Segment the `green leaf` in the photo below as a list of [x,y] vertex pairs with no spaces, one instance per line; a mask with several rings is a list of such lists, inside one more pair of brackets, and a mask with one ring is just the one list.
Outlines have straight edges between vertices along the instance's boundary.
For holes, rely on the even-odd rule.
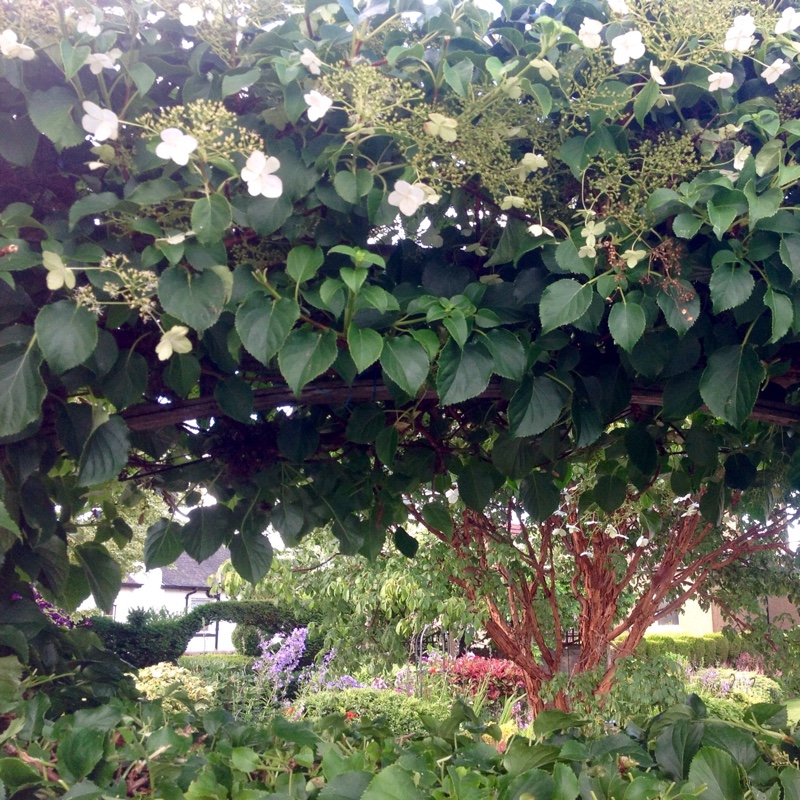
[[72,115],[74,109],[79,103],[78,97],[70,90],[61,86],[54,86],[44,91],[35,91],[31,94],[28,104],[28,110],[31,121],[38,131],[43,134],[52,141],[57,150],[69,147],[76,147],[84,143],[86,139],[86,133],[75,122]]
[[672,779],[678,781],[686,778],[691,763],[700,746],[703,733],[703,725],[686,720],[678,720],[673,724],[666,727],[660,734],[656,740],[654,754],[659,767]]
[[743,800],[744,793],[737,764],[728,753],[713,747],[702,747],[692,761],[688,776],[688,787],[697,788],[704,785],[706,789],[698,795],[701,800]]
[[279,353],[278,360],[281,373],[294,393],[298,396],[304,386],[330,368],[337,356],[336,335],[331,329],[321,333],[307,328],[300,328],[290,333]]
[[109,192],[104,192],[97,194],[90,194],[78,200],[70,207],[69,216],[69,227],[71,231],[82,218],[89,216],[100,215],[117,205],[120,201],[116,194]]
[[395,527],[393,534],[393,540],[396,548],[401,554],[410,559],[415,557],[419,547],[419,542],[402,527]]
[[642,307],[631,302],[618,302],[613,305],[610,312],[608,321],[609,329],[615,342],[629,353],[644,334],[646,322],[645,314]]
[[202,197],[193,204],[191,215],[191,225],[197,239],[201,244],[210,245],[215,243],[222,239],[225,232],[230,226],[232,222],[232,212],[230,204],[226,198],[218,193],[206,197]]
[[533,726],[534,735],[539,739],[543,739],[554,733],[567,730],[573,727],[579,727],[585,722],[579,715],[558,710],[546,710],[539,713],[534,721]]
[[114,364],[102,381],[101,385],[105,396],[119,410],[143,400],[147,386],[148,376],[148,365],[146,359],[138,353],[132,350],[123,350],[119,354]]
[[509,432],[514,437],[536,436],[550,427],[559,419],[568,394],[565,387],[545,376],[532,377],[527,376],[513,396],[508,406]]
[[594,263],[592,259],[582,258],[579,254],[578,248],[572,238],[568,238],[558,244],[555,250],[555,257],[558,267],[564,272],[579,274],[591,277],[594,273]]
[[765,375],[764,369],[752,345],[735,345],[722,348],[714,352],[709,359],[700,381],[700,393],[703,400],[713,414],[738,428],[745,422],[752,410],[758,395],[759,387]]
[[725,459],[724,466],[725,473],[724,478],[725,485],[732,489],[747,490],[754,482],[757,475],[757,471],[756,467],[746,455],[742,453],[735,453],[730,455]]
[[783,796],[784,800],[800,800],[800,769],[793,766],[785,766],[780,773],[780,782],[783,789]]
[[657,296],[657,303],[670,327],[682,336],[692,327],[699,317],[701,309],[697,293],[688,281],[679,279],[662,289]]
[[451,338],[440,353],[438,361],[437,388],[441,405],[445,406],[461,402],[481,394],[487,387],[491,376],[493,363],[491,355],[481,342],[471,341],[460,348]]
[[703,220],[690,212],[682,212],[673,219],[672,225],[674,234],[678,237],[685,239],[692,239],[699,231],[703,224]]
[[360,374],[380,358],[384,346],[383,337],[376,331],[370,328],[359,328],[353,323],[348,328],[347,337],[349,352]]
[[83,46],[74,47],[67,39],[62,39],[59,44],[60,53],[63,64],[65,75],[68,81],[72,79],[85,62],[91,51],[89,47]]
[[748,212],[748,204],[745,195],[741,191],[722,188],[717,188],[715,194],[707,202],[707,208],[712,226],[717,239],[721,241],[724,235],[732,226],[736,219]]
[[104,546],[95,542],[87,542],[75,546],[73,550],[89,584],[94,601],[101,610],[110,612],[121,586],[122,575],[120,567],[116,560],[111,556]]
[[263,579],[269,571],[273,555],[273,549],[268,537],[262,533],[245,529],[233,537],[230,543],[231,561],[234,568],[245,580],[254,585]]
[[146,570],[168,566],[172,564],[183,552],[183,546],[181,538],[181,525],[174,520],[162,517],[148,528],[144,548],[144,561]]
[[723,264],[714,270],[709,284],[712,298],[714,313],[717,314],[743,304],[751,295],[755,286],[755,281],[748,268],[742,267],[732,264]]
[[424,505],[421,511],[423,519],[430,527],[440,532],[448,539],[452,537],[453,531],[453,524],[450,511],[440,502],[432,502]]
[[128,429],[124,419],[118,415],[113,415],[105,422],[97,427],[88,438],[80,458],[77,486],[91,486],[107,482],[116,478],[127,462],[130,448]]
[[368,444],[373,442],[386,425],[386,413],[382,407],[375,403],[363,403],[356,406],[353,410],[348,421],[346,432],[347,439],[357,443]]
[[46,387],[39,373],[41,354],[38,348],[34,347],[33,331],[29,328],[9,328],[0,340],[0,436],[10,436],[18,433],[38,418],[46,392]]
[[659,85],[652,77],[638,93],[634,101],[633,106],[634,116],[641,127],[644,127],[647,115],[660,97],[661,93]]
[[246,350],[259,361],[266,366],[283,345],[300,315],[299,305],[292,298],[282,298],[274,301],[259,292],[252,292],[238,310],[236,316],[236,329]]
[[201,373],[200,363],[196,357],[190,354],[174,354],[169,360],[163,374],[164,382],[180,397],[187,397],[197,384]]
[[301,245],[291,249],[287,257],[287,261],[286,272],[298,283],[309,280],[314,277],[324,261],[324,255],[320,247],[312,248],[305,245]]
[[[3,789],[8,789],[13,796],[19,788],[29,786],[35,786],[43,782],[42,775],[17,757],[0,758],[0,797],[5,800],[6,795]],[[14,733],[7,728],[4,734]]]
[[139,61],[127,68],[128,73],[133,81],[140,95],[146,95],[155,81],[157,76],[154,70],[148,65],[141,61]]
[[142,205],[151,205],[160,203],[169,198],[182,195],[182,187],[176,182],[168,178],[163,177],[156,179],[142,182],[135,186],[131,192],[126,196],[126,200]]
[[495,477],[490,467],[482,462],[472,461],[459,475],[457,485],[460,497],[467,506],[477,511],[482,511],[489,501],[496,488]]
[[534,96],[541,110],[542,116],[548,116],[552,109],[553,102],[551,93],[546,85],[537,83],[530,85],[531,94]]
[[474,65],[471,60],[465,58],[451,66],[447,61],[444,62],[443,69],[443,75],[446,82],[460,98],[466,98],[468,93],[468,89],[471,83],[474,70]]
[[430,364],[427,353],[423,347],[410,336],[403,335],[386,340],[380,359],[381,365],[389,378],[404,392],[410,396],[414,396],[427,378]]
[[426,796],[417,787],[414,774],[406,770],[398,764],[393,764],[379,771],[372,780],[360,800],[425,800]]
[[597,480],[592,495],[595,503],[604,511],[609,514],[614,512],[624,503],[627,496],[627,485],[624,480],[615,475],[600,475]]
[[228,73],[223,76],[221,83],[221,96],[224,98],[237,93],[257,82],[261,76],[261,71],[258,67],[236,74]]
[[346,170],[340,171],[335,174],[333,182],[337,194],[348,203],[357,204],[361,198],[368,194],[373,185],[373,177],[371,171],[364,169],[359,169],[356,173]]
[[38,341],[48,365],[58,375],[84,362],[92,353],[97,343],[98,334],[95,316],[86,308],[68,300],[62,300],[43,307],[36,316],[35,329]]
[[567,764],[563,763],[556,763],[553,768],[553,779],[554,783],[553,792],[553,800],[576,800],[580,792],[578,779],[571,767]]
[[251,416],[253,412],[254,400],[253,393],[249,383],[236,374],[218,381],[214,388],[214,396],[223,413],[235,420],[247,424],[252,423]]
[[792,272],[792,284],[800,280],[800,234],[789,233],[782,236],[779,251],[781,259],[786,267]]
[[654,473],[658,465],[658,451],[654,440],[644,425],[637,424],[627,430],[625,436],[625,445],[630,459],[634,466],[645,476],[649,476]]
[[199,563],[210,557],[222,546],[227,544],[234,532],[235,527],[233,511],[226,506],[218,503],[214,505],[194,508],[188,513],[188,520],[181,530],[181,536],[183,547],[187,554]]
[[191,327],[199,333],[210,327],[217,321],[225,304],[225,285],[218,275],[210,269],[200,273],[192,273],[182,267],[174,266],[165,270],[159,280],[158,295],[165,311]]
[[60,739],[56,753],[59,774],[73,784],[88,775],[100,761],[104,754],[105,731],[82,727],[78,727],[63,734]]
[[523,507],[534,521],[540,522],[545,520],[557,510],[560,502],[561,492],[550,477],[540,472],[534,472],[522,481],[519,491],[519,498]]
[[772,333],[769,343],[774,343],[783,338],[788,332],[794,320],[794,310],[792,300],[786,295],[768,288],[765,294],[764,303],[771,311]]
[[503,328],[497,328],[488,332],[483,340],[491,353],[493,361],[492,370],[498,375],[516,381],[521,381],[524,375],[527,364],[527,354],[524,346],[513,332]]
[[543,334],[553,330],[558,327],[572,323],[581,317],[588,309],[591,303],[593,290],[591,285],[583,285],[572,279],[562,279],[548,286],[544,291],[541,298],[539,310]]

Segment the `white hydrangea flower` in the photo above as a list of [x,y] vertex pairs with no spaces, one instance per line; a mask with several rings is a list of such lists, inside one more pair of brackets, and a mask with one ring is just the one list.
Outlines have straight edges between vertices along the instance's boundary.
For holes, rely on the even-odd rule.
[[590,237],[596,237],[601,236],[605,233],[606,227],[606,223],[603,221],[597,221],[593,219],[588,219],[585,223],[584,227],[581,230],[581,236],[586,239]]
[[269,198],[277,198],[281,196],[283,189],[282,179],[273,174],[280,166],[280,161],[274,156],[267,157],[265,153],[255,150],[248,158],[245,166],[241,173],[242,179],[247,183],[248,193],[252,196],[260,195]]
[[313,51],[308,48],[304,48],[300,58],[300,63],[307,68],[311,74],[319,76],[321,73],[321,67],[323,63],[316,55]]
[[638,548],[644,547],[648,545],[650,540],[645,536],[641,536],[637,539],[636,546]]
[[613,56],[613,60],[616,65],[625,65],[631,61],[641,58],[645,53],[645,46],[644,46],[641,32],[634,30],[615,37],[611,41],[611,45],[614,51]]
[[94,13],[89,12],[79,16],[77,24],[77,32],[92,37],[96,37],[100,35],[102,29],[95,16]]
[[631,268],[635,267],[637,263],[647,256],[647,252],[643,250],[629,249],[620,254],[620,258],[625,262],[627,267]]
[[592,18],[585,17],[579,28],[578,35],[581,42],[586,48],[591,49],[599,48],[602,44],[600,33],[603,27],[603,22]]
[[591,246],[588,242],[579,249],[578,253],[579,257],[584,258],[596,258],[596,250],[593,243]]
[[65,266],[61,258],[57,253],[47,250],[43,250],[42,255],[43,264],[48,272],[46,280],[47,286],[51,291],[56,291],[65,286],[69,289],[73,289],[76,284],[76,279],[75,274],[72,270]]
[[100,74],[103,69],[114,69],[117,61],[123,53],[119,48],[114,48],[106,53],[93,53],[88,56],[86,62],[91,72],[96,75]]
[[665,85],[665,79],[663,78],[663,74],[660,68],[650,61],[649,70],[651,77],[657,84],[661,85]]
[[202,7],[190,5],[185,2],[183,2],[178,5],[179,19],[180,23],[185,27],[195,27],[204,19],[204,13]]
[[413,215],[426,202],[426,195],[422,188],[410,184],[402,179],[395,182],[394,190],[388,195],[387,202],[393,206],[398,207],[401,213],[407,216]]
[[446,142],[454,142],[457,138],[457,120],[434,112],[429,114],[429,119],[423,125],[423,129],[426,134],[433,136],[437,136]]
[[761,76],[768,84],[772,84],[776,82],[778,78],[791,68],[791,63],[787,62],[782,58],[777,59],[765,69]]
[[546,235],[551,237],[555,236],[554,235],[553,231],[549,228],[539,223],[534,223],[527,228],[528,232],[536,237],[540,237]]
[[751,146],[744,146],[739,149],[734,158],[733,165],[734,170],[738,171],[742,170],[747,160],[751,154],[752,149]]
[[35,56],[35,52],[33,48],[25,44],[19,43],[17,35],[14,31],[7,29],[0,34],[0,53],[7,58],[18,58],[24,61],[31,61]]
[[166,129],[160,133],[161,141],[156,148],[155,152],[158,157],[165,160],[171,160],[179,165],[184,166],[188,163],[190,154],[198,147],[198,140],[189,134],[184,134],[180,129],[172,127]]
[[754,35],[756,28],[755,22],[751,14],[748,14],[736,16],[733,24],[726,33],[726,37],[723,46],[724,50],[728,52],[747,52],[754,42]]
[[500,204],[500,210],[520,209],[524,208],[525,204],[524,198],[512,195],[507,195],[502,200]]
[[615,14],[623,16],[629,13],[630,10],[625,1],[626,0],[608,0],[608,5],[610,10]]
[[558,78],[558,72],[552,63],[545,59],[536,58],[531,61],[531,65],[538,70],[541,79],[545,81]]
[[445,496],[447,500],[450,504],[456,503],[459,499],[459,492],[457,487],[453,487],[445,492]]
[[543,154],[532,152],[523,155],[518,168],[520,172],[524,173],[523,177],[527,177],[529,173],[538,171],[540,169],[544,169],[548,167],[548,163]]
[[162,361],[168,360],[174,353],[185,354],[191,352],[192,348],[191,342],[188,338],[189,328],[182,325],[175,325],[167,331],[163,333],[155,349],[158,359]]
[[118,130],[119,120],[116,114],[108,109],[103,109],[96,104],[90,101],[84,101],[82,107],[86,113],[82,118],[81,123],[84,130],[93,135],[98,142],[110,139],[114,140],[118,138]]
[[709,88],[710,91],[715,91],[730,88],[733,84],[734,80],[734,76],[731,72],[723,71],[725,72],[713,73],[708,76]]
[[413,184],[414,187],[419,188],[425,193],[425,203],[435,205],[441,200],[441,196],[432,188],[419,181]]
[[796,30],[800,25],[800,12],[790,7],[783,10],[781,18],[775,23],[775,33],[779,35],[786,34],[791,31]]
[[312,90],[303,96],[308,108],[307,112],[309,121],[314,122],[320,120],[329,111],[333,104],[333,100],[323,95],[316,90]]

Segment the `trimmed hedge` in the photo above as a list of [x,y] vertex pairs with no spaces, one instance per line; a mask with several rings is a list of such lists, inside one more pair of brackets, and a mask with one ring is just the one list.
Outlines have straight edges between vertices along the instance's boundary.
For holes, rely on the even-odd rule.
[[334,691],[326,690],[302,695],[296,699],[297,710],[302,710],[303,718],[320,719],[331,714],[340,714],[349,719],[365,722],[379,720],[395,735],[406,735],[424,730],[420,714],[424,714],[440,719],[446,718],[448,714],[447,706],[391,690],[383,690],[371,688],[354,688]]
[[[254,625],[269,635],[279,632],[287,632],[297,627],[306,626],[315,618],[310,614],[303,618],[273,604],[261,601],[226,601],[215,603],[207,603],[178,618],[168,619],[159,618],[152,612],[136,609],[129,614],[128,622],[118,622],[106,617],[94,617],[91,622],[92,629],[102,641],[105,648],[112,651],[136,667],[145,667],[167,661],[174,662],[183,655],[193,636],[207,624],[217,621],[227,621],[245,625]],[[312,651],[309,647],[306,656]]]
[[700,636],[656,634],[647,635],[636,650],[636,655],[642,657],[660,656],[673,654],[684,657],[696,668],[719,666],[727,664],[735,665],[740,655],[747,654],[756,657],[757,653],[753,652],[752,647],[737,635],[730,636],[716,633]]

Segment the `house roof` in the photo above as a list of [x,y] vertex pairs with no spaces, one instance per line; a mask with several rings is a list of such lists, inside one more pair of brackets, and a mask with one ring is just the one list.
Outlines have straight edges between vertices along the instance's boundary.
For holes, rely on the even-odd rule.
[[208,578],[216,573],[220,565],[230,557],[230,551],[226,548],[222,548],[208,558],[201,562],[196,561],[184,552],[171,567],[162,568],[162,579],[161,584],[162,588],[199,589],[204,590],[208,588]]

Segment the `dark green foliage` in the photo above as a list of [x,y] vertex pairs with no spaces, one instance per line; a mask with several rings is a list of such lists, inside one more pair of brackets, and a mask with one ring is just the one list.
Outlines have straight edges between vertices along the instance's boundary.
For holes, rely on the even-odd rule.
[[[143,667],[166,661],[175,661],[184,653],[189,642],[196,633],[207,624],[217,621],[229,621],[244,625],[254,625],[270,635],[308,624],[310,617],[301,619],[285,609],[264,601],[226,601],[205,604],[180,617],[172,619],[159,619],[151,612],[136,610],[129,615],[129,621],[124,624],[105,617],[93,618],[92,623],[93,629],[101,639],[106,647],[136,667]],[[310,646],[305,656],[309,657]]]
[[401,735],[423,731],[424,727],[420,714],[442,719],[447,716],[447,708],[442,704],[407,695],[394,691],[369,688],[351,688],[353,689],[317,691],[299,696],[296,701],[297,710],[302,710],[303,716],[312,719],[319,719],[330,714],[338,714],[365,722],[380,720],[385,727],[396,735]]
[[235,628],[232,635],[232,641],[237,653],[243,656],[252,657],[259,655],[259,646],[263,636],[261,630],[255,625],[238,624]]

